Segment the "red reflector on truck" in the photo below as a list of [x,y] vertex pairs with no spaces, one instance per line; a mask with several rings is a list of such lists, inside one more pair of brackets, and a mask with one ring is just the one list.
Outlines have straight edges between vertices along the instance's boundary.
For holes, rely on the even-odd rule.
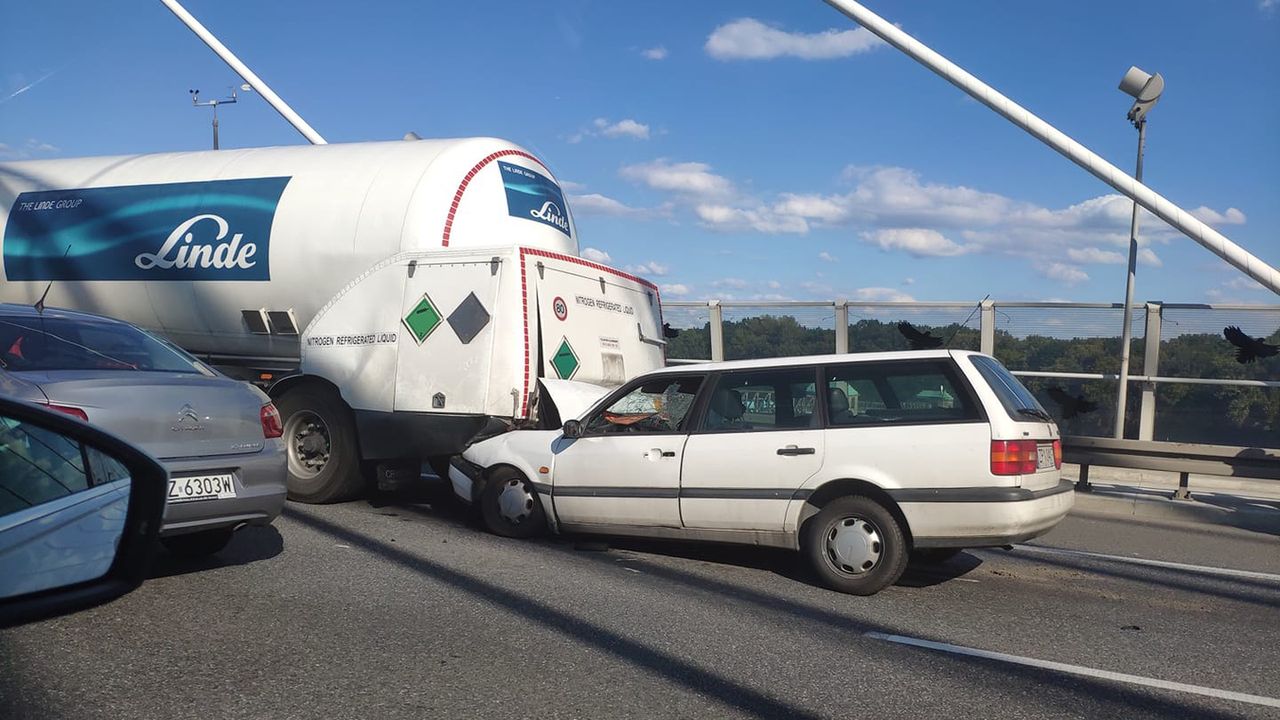
[[995,475],[1011,475],[1032,474],[1037,471],[1037,442],[1033,440],[993,440],[991,444],[990,460],[991,472]]

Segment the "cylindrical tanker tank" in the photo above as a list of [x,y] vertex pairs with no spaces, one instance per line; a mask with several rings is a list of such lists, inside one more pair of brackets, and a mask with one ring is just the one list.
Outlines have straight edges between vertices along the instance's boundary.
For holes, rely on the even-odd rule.
[[656,286],[631,274],[579,258],[575,228],[564,195],[549,169],[532,154],[503,139],[476,138],[360,143],[0,163],[0,302],[66,307],[116,317],[157,332],[238,377],[263,383],[280,410],[289,458],[289,495],[302,501],[323,502],[352,497],[364,487],[363,469],[376,464],[380,477],[417,477],[423,459],[444,471],[443,462],[488,428],[529,418],[541,378],[612,384],[663,364],[661,312]]
[[509,142],[490,137],[339,144],[45,160],[0,164],[0,236],[4,240],[0,301],[34,303],[51,283],[45,304],[99,312],[159,331],[193,353],[226,356],[298,358],[297,334],[255,333],[243,311],[291,312],[299,331],[351,280],[380,261],[401,251],[520,245],[576,256],[576,233],[561,190],[549,170],[530,153]]

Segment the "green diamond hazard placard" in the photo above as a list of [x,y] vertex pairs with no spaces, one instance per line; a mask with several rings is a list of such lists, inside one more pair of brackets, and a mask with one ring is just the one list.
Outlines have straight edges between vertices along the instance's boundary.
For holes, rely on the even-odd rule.
[[566,338],[564,338],[551,361],[551,365],[555,370],[560,379],[571,379],[578,369],[580,364],[579,359]]
[[442,323],[442,317],[428,296],[425,293],[414,307],[403,319],[403,323],[412,334],[419,345]]

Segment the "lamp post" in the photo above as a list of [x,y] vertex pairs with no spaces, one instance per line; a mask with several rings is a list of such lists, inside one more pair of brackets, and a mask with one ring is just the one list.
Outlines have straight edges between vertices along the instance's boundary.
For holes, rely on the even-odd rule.
[[[1130,356],[1132,310],[1138,248],[1137,238],[1140,207],[1135,200],[1132,211],[1128,259],[1128,268],[1124,303],[1119,382],[1114,437],[1121,440],[1124,436]],[[1126,73],[1119,86],[1120,90],[1133,97],[1135,101],[1128,113],[1127,118],[1138,131],[1138,143],[1135,180],[1142,183],[1145,139],[1146,115],[1159,99],[1164,87],[1164,81],[1159,73],[1151,75],[1133,65]]]

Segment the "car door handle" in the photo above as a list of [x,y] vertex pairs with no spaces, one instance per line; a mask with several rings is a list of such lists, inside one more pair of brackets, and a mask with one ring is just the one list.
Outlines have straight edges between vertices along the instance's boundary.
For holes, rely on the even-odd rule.
[[649,458],[674,458],[676,453],[673,451],[665,451],[659,448],[654,448],[644,453],[644,457]]
[[811,455],[816,454],[816,449],[811,447],[798,447],[794,445],[790,445],[777,450],[777,455],[788,456]]

